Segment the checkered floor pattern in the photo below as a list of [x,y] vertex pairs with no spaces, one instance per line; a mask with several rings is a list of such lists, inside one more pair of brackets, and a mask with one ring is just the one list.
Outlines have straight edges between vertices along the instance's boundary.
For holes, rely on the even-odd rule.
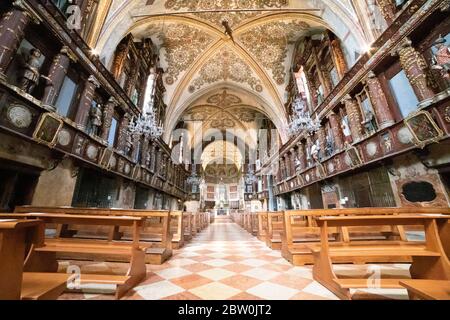
[[[295,267],[281,257],[281,253],[268,248],[260,241],[226,218],[221,218],[211,225],[181,249],[176,251],[171,259],[162,265],[147,265],[148,273],[146,280],[127,294],[123,299],[152,300],[280,300],[337,300],[336,296],[312,279],[312,266]],[[406,290],[377,290],[373,292],[368,291],[357,291],[355,297],[374,299],[409,299]],[[81,267],[84,272],[100,272],[106,269],[116,273],[123,272],[127,266],[120,263],[86,263]],[[335,270],[339,275],[366,274],[372,273],[370,266],[338,265]],[[383,276],[408,276],[408,265],[387,265],[382,267]],[[113,299],[113,295],[101,294],[67,294],[62,295],[59,299]]]

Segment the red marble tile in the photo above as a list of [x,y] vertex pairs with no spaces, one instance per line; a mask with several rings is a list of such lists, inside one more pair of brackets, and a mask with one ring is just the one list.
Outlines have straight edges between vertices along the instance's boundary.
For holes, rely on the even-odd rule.
[[192,274],[193,275],[189,275],[178,278],[173,279],[169,280],[174,284],[183,288],[187,290],[201,286],[209,283],[212,282],[211,280],[201,276],[200,275]]
[[228,299],[229,300],[264,300],[258,297],[245,292],[242,292]]
[[285,272],[291,269],[293,267],[291,266],[286,265],[272,264],[268,264],[264,265],[264,268],[279,272]]
[[187,291],[184,292],[170,296],[164,298],[163,300],[198,300],[202,300],[202,299],[195,295]]
[[281,285],[300,290],[304,288],[308,285],[311,284],[312,280],[303,278],[296,275],[292,275],[284,273],[271,279],[270,278],[270,282]]
[[225,266],[222,267],[222,268],[233,272],[240,273],[244,272],[253,268],[253,267],[237,263],[233,264],[232,264]]
[[201,263],[196,263],[194,264],[183,266],[183,269],[185,269],[192,272],[200,272],[209,269],[213,268],[212,267],[208,265]]
[[257,285],[263,282],[259,280],[254,278],[242,275],[236,275],[219,281],[234,288],[244,291]]

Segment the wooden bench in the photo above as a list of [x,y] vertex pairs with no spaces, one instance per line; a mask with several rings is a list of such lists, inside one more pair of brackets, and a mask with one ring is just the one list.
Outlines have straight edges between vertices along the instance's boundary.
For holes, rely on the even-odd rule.
[[[409,215],[398,215],[350,216],[332,216],[318,217],[316,220],[320,228],[320,244],[311,244],[307,246],[312,252],[314,257],[313,278],[342,299],[352,299],[350,289],[371,287],[373,279],[349,278],[338,278],[333,269],[333,261],[340,259],[346,260],[359,259],[366,262],[391,262],[406,257],[411,257],[412,263],[410,268],[411,278],[416,279],[441,280],[450,280],[450,263],[444,250],[439,234],[442,227],[446,224],[450,216],[434,214],[423,214]],[[336,228],[356,226],[422,226],[425,231],[425,242],[383,241],[361,241],[346,243],[329,243],[329,228]],[[400,282],[404,279],[374,279],[379,288],[401,288]]]
[[184,235],[184,239],[185,241],[189,241],[191,240],[193,236],[192,231],[192,215],[194,215],[190,212],[184,212],[183,215]]
[[258,223],[258,227],[257,238],[261,241],[266,242],[266,235],[268,227],[268,213],[266,212],[258,212],[257,215]]
[[[153,264],[162,264],[172,256],[172,246],[178,247],[179,238],[176,233],[170,232],[171,218],[172,214],[166,210],[149,210],[106,208],[86,208],[64,207],[47,207],[25,206],[18,206],[14,209],[16,213],[28,213],[32,212],[80,215],[107,216],[131,216],[145,218],[145,223],[140,230],[140,237],[141,245],[145,250],[146,254],[145,259],[146,263]],[[63,238],[98,239],[105,239],[111,242],[130,241],[133,236],[133,228],[121,226],[89,225],[74,225],[60,224],[56,226],[56,238]],[[177,216],[176,212],[173,216]]]
[[411,300],[450,300],[450,281],[440,280],[400,280],[400,285],[407,289]]
[[39,233],[44,227],[43,221],[37,220],[11,220],[0,220],[0,300],[55,300],[64,292],[70,275],[67,274],[24,272],[24,259],[27,255],[33,244],[37,242],[39,237]]
[[171,227],[170,232],[172,235],[172,248],[175,249],[179,249],[183,247],[185,242],[184,232],[185,232],[184,222],[185,222],[183,215],[184,215],[184,212],[180,211],[171,211],[170,213],[171,217],[171,221],[170,225]]
[[[306,245],[320,241],[319,229],[314,218],[326,215],[332,216],[351,215],[392,215],[418,213],[437,213],[450,214],[450,208],[353,208],[351,209],[326,209],[304,210],[295,210],[285,211],[284,216],[284,232],[282,235],[282,256],[295,265],[299,266],[313,263],[313,257]],[[356,227],[328,228],[330,240],[345,242],[352,240],[394,240],[407,241],[405,228],[412,228],[419,230],[418,226],[359,226]],[[450,237],[448,241],[443,241],[447,252],[450,245]],[[344,263],[352,263],[352,261],[340,261]],[[443,236],[447,234],[449,232],[443,232]],[[450,231],[448,223],[446,228]]]
[[282,234],[284,231],[284,216],[283,212],[267,212],[267,224],[266,241],[266,245],[270,248],[276,250],[281,250],[282,244]]
[[[43,227],[38,240],[31,250],[25,262],[24,270],[28,272],[53,273],[58,271],[58,260],[124,261],[130,264],[125,275],[97,274],[81,274],[80,284],[94,283],[101,284],[111,284],[116,286],[115,295],[117,299],[121,298],[124,294],[141,282],[146,277],[145,252],[140,246],[140,230],[144,224],[146,217],[83,215],[36,213],[27,214],[7,214],[6,217],[22,219],[39,219],[48,224],[87,225],[104,225],[133,228],[132,242],[126,243],[116,243],[105,240],[62,238],[45,238],[45,231]],[[6,215],[0,215],[2,219]]]

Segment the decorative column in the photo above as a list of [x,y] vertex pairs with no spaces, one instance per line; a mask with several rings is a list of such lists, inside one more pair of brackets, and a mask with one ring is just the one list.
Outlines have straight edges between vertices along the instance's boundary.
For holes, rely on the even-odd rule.
[[139,145],[141,140],[141,135],[139,134],[133,134],[132,137],[132,143],[131,154],[131,158],[135,161],[137,160],[138,156],[139,149]]
[[78,105],[75,121],[78,127],[82,130],[86,130],[86,126],[88,121],[89,114],[94,96],[96,88],[100,87],[99,83],[94,76],[91,75],[85,83],[84,89],[81,95],[81,98]]
[[348,69],[346,59],[345,61],[344,53],[343,53],[340,41],[338,39],[334,38],[335,39],[330,39],[330,52],[335,66],[337,71],[340,78],[341,79],[343,78]]
[[297,153],[300,164],[300,168],[303,169],[307,168],[306,167],[306,155],[305,153],[304,144],[300,142],[297,144],[298,148]]
[[388,103],[387,99],[381,86],[380,82],[378,78],[373,71],[370,71],[366,79],[370,100],[374,109],[378,124],[380,129],[383,129],[392,125],[395,123],[395,120]]
[[154,143],[155,142],[150,142],[149,146],[150,162],[150,166],[149,168],[151,172],[155,173],[156,163],[156,158],[157,156],[156,151],[156,147]]
[[61,50],[59,54],[54,57],[48,76],[49,80],[46,80],[46,84],[45,88],[44,95],[41,102],[42,106],[50,108],[56,110],[54,103],[55,103],[61,88],[69,66],[71,59],[75,60],[68,47],[64,46]]
[[319,78],[324,90],[324,99],[330,93],[331,89],[331,83],[330,83],[328,78],[325,76],[324,71],[322,68],[324,67],[319,58],[315,47],[311,42],[312,48],[312,54]]
[[333,135],[334,143],[336,151],[342,150],[344,147],[344,141],[343,134],[341,128],[341,123],[339,115],[338,115],[332,111],[328,114],[327,118],[329,119]]
[[306,143],[305,147],[306,149],[306,153],[307,157],[309,154],[309,158],[305,159],[307,160],[307,165],[306,167],[308,168],[312,165],[313,161],[313,160],[311,156],[311,151],[312,143],[311,136],[308,135],[306,138]]
[[291,176],[294,176],[296,173],[296,152],[294,148],[291,148],[290,151],[290,168]]
[[14,1],[11,9],[3,15],[0,21],[0,78],[5,78],[6,71],[24,37],[24,31],[32,19],[39,24],[38,18],[28,10],[26,3],[22,1]]
[[105,104],[103,112],[103,117],[101,133],[101,139],[105,141],[107,141],[109,136],[110,129],[112,124],[112,120],[114,112],[116,106],[118,106],[118,103],[114,97],[110,97],[110,98],[106,104]]
[[422,101],[433,97],[434,93],[432,89],[428,86],[427,75],[427,71],[428,67],[427,63],[422,54],[412,47],[412,42],[408,38],[404,38],[399,45],[396,52],[399,56],[401,65],[419,101]]
[[131,119],[131,115],[127,113],[122,117],[122,118],[119,125],[118,142],[116,148],[121,151],[125,151],[125,150],[127,143],[128,133],[129,135],[128,129]]
[[319,143],[320,150],[320,154],[322,158],[325,158],[326,154],[326,133],[325,126],[321,126],[318,132],[317,131],[317,135]]
[[290,177],[292,175],[290,171],[291,167],[290,162],[290,157],[287,151],[285,155],[284,154],[285,168],[286,174],[286,178]]
[[150,163],[149,146],[149,137],[146,135],[144,135],[141,150],[141,160],[140,164],[143,166],[148,168]]
[[389,26],[395,19],[395,7],[393,1],[394,0],[376,0],[377,3],[381,13],[388,24]]
[[128,52],[129,48],[129,43],[127,40],[126,42],[120,43],[116,50],[115,57],[113,62],[112,73],[115,79],[119,80]]
[[349,124],[352,136],[354,143],[362,139],[363,135],[362,119],[359,107],[354,99],[348,94],[343,98],[345,105],[347,116],[348,116]]

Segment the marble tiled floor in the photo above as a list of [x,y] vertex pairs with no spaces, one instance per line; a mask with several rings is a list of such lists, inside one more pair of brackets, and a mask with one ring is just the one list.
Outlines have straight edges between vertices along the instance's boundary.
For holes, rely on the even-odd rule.
[[[337,297],[312,279],[312,266],[295,267],[282,258],[280,252],[269,249],[261,242],[227,218],[217,220],[180,250],[175,251],[173,257],[162,265],[147,265],[148,274],[146,280],[129,292],[125,299],[154,300],[160,299],[169,300],[196,300],[200,299],[213,300],[257,300],[261,299],[272,300],[336,300]],[[376,299],[392,298],[397,299],[408,299],[406,290],[389,290],[373,292],[369,291],[358,291],[356,297]],[[121,272],[127,267],[120,263],[84,263],[82,269],[85,272],[101,271],[107,268],[113,272]],[[369,266],[339,265],[336,269],[337,274],[370,274]],[[408,265],[388,265],[382,266],[383,276],[397,275],[408,276]],[[113,295],[99,294],[64,294],[59,299],[113,299]]]

